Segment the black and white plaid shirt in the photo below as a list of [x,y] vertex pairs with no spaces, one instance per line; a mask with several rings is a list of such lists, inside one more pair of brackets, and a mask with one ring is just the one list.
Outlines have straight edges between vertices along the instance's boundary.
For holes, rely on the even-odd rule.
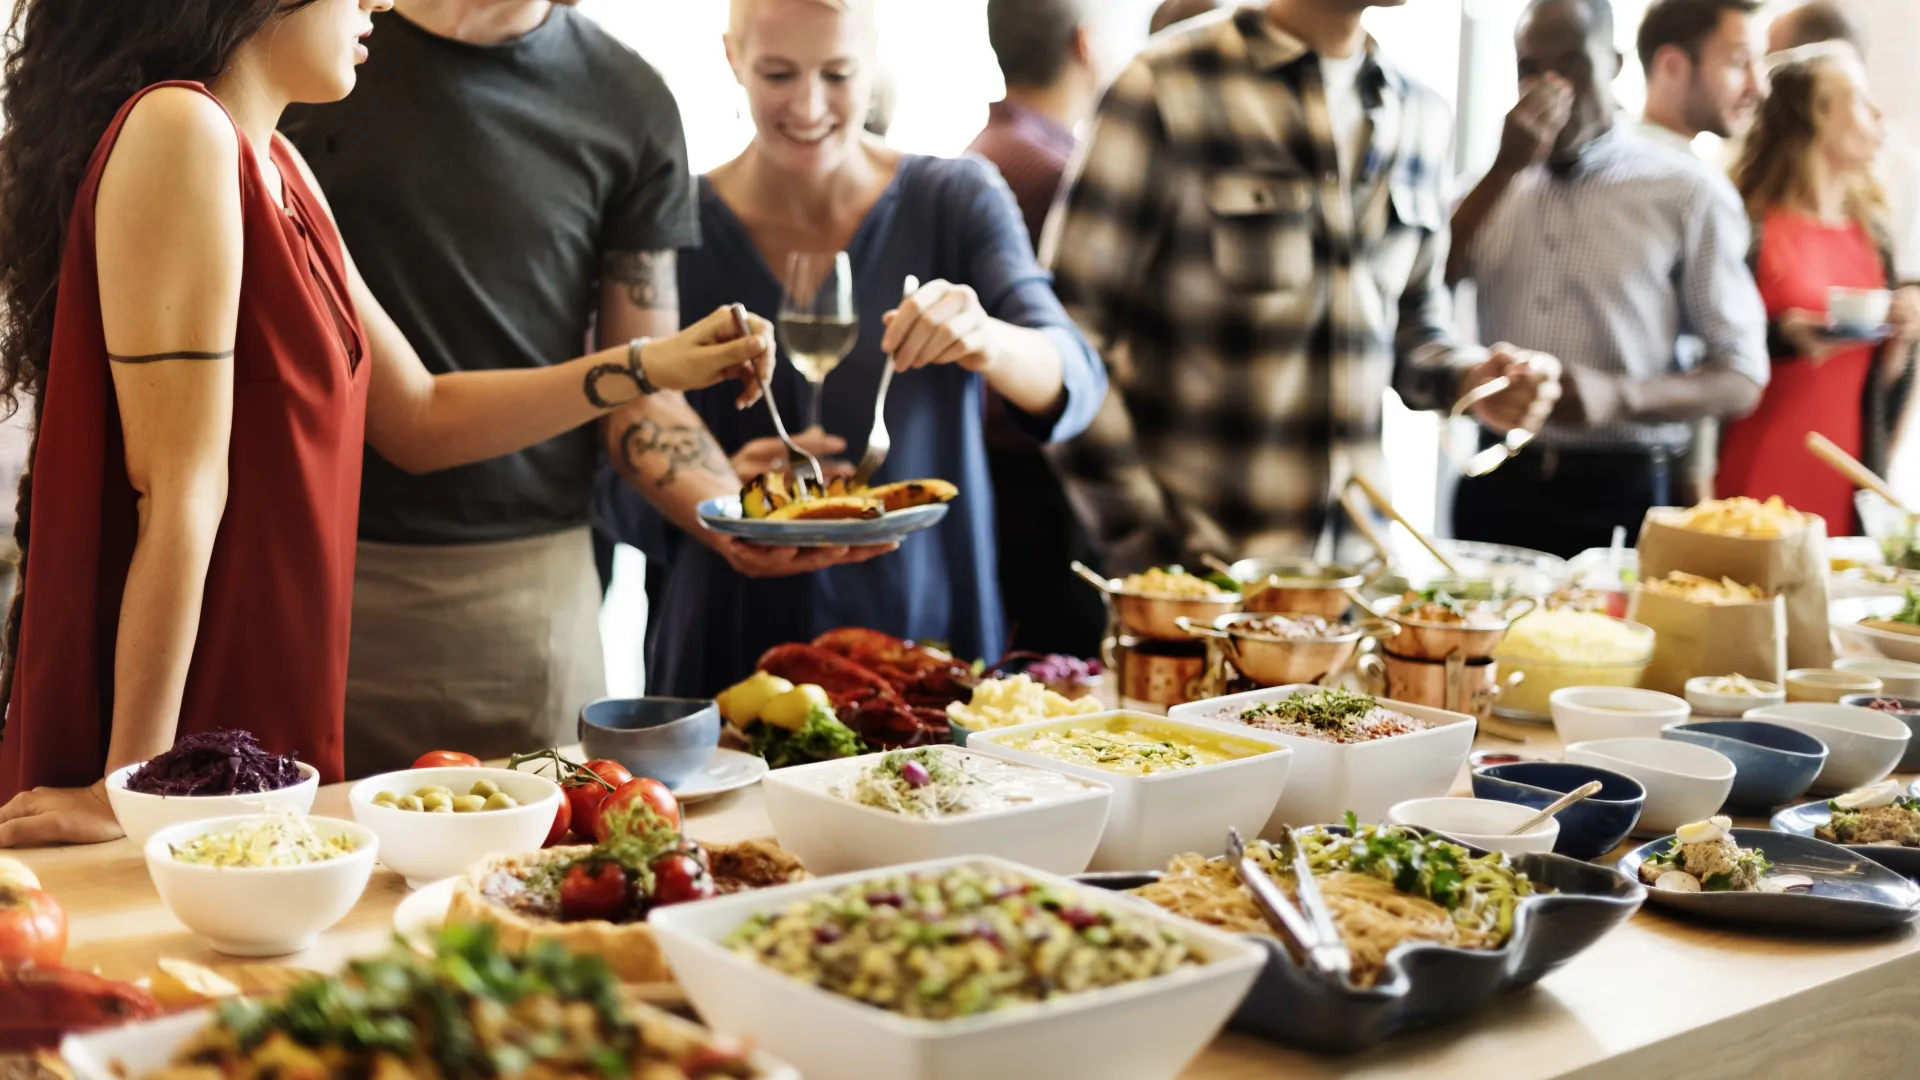
[[1317,55],[1250,8],[1207,17],[1150,44],[1110,89],[1048,227],[1042,251],[1063,302],[1109,361],[1115,390],[1088,433],[1054,455],[1114,572],[1204,553],[1226,555],[1301,554],[1313,549],[1328,521],[1331,497],[1355,470],[1384,481],[1380,442],[1383,391],[1391,385],[1416,409],[1448,406],[1460,368],[1481,354],[1453,348],[1443,276],[1447,227],[1443,181],[1452,129],[1443,99],[1400,73],[1369,43],[1359,85],[1368,118],[1353,177],[1343,181]]

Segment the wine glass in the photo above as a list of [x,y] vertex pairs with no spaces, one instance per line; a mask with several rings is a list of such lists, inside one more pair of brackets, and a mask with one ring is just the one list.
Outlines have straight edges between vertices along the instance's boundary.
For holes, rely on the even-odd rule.
[[778,321],[778,336],[788,355],[788,362],[811,384],[806,429],[822,428],[823,382],[846,357],[857,342],[859,326],[850,261],[846,253],[795,252],[789,257]]

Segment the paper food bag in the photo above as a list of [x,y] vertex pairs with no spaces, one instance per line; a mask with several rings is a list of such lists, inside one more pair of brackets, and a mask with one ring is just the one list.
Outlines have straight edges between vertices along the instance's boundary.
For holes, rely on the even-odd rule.
[[[1799,527],[1777,537],[1762,538],[1720,535],[1681,527],[1689,512],[1681,509],[1655,509],[1647,514],[1638,540],[1639,578],[1644,581],[1677,571],[1759,587],[1783,600],[1787,624],[1786,661],[1789,668],[1830,668],[1833,657],[1828,605],[1828,566],[1825,523],[1818,516],[1801,514]],[[1704,671],[1694,674],[1724,674]]]
[[1656,631],[1655,652],[1640,683],[1641,687],[1682,697],[1687,680],[1696,676],[1740,675],[1783,686],[1787,665],[1788,623],[1784,599],[1778,596],[1746,603],[1708,604],[1636,589],[1627,617]]

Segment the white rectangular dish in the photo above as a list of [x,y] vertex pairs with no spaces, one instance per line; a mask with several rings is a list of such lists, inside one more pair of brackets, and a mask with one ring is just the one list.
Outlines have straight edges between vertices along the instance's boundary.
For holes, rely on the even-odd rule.
[[[975,733],[969,739],[968,750],[1105,784],[1112,788],[1112,799],[1102,838],[1088,868],[1095,871],[1141,871],[1162,869],[1175,856],[1188,853],[1223,854],[1230,825],[1250,837],[1267,821],[1288,782],[1294,751],[1276,735],[1245,728],[1236,731],[1138,712],[1118,711],[1034,723]],[[1078,729],[1154,732],[1244,748],[1249,756],[1177,771],[1134,776],[1070,762],[1015,746],[1037,735]]]
[[[1214,1038],[1249,989],[1267,953],[1255,943],[1180,919],[1140,901],[995,859],[962,858],[821,879],[657,910],[649,920],[698,1012],[720,1032],[749,1037],[811,1077],[869,1077],[896,1080],[1055,1080],[1068,1077],[1099,1077],[1103,1080],[1171,1080]],[[1064,893],[1090,912],[1124,910],[1181,932],[1206,964],[1142,981],[951,1020],[909,1018],[843,997],[774,970],[726,947],[723,940],[751,918],[848,885],[903,874],[938,873],[964,864],[1014,874]]]
[[[1073,791],[1047,795],[1028,805],[934,818],[913,817],[862,804],[833,792],[888,756],[884,753],[776,770],[761,781],[767,810],[780,846],[799,858],[811,873],[822,876],[962,855],[992,855],[1058,874],[1074,874],[1085,870],[1099,843],[1114,793],[1108,783],[1067,775],[1056,769],[1037,770]],[[956,763],[976,763],[976,767],[1025,770],[1033,767],[951,746],[929,748]]]
[[1320,691],[1320,686],[1298,685],[1265,689],[1173,707],[1171,717],[1228,731],[1260,733],[1290,746],[1295,754],[1293,773],[1261,835],[1271,841],[1280,838],[1283,827],[1339,823],[1350,809],[1363,824],[1383,821],[1389,809],[1402,801],[1448,795],[1466,760],[1478,725],[1472,716],[1380,698],[1378,704],[1429,724],[1428,730],[1358,743],[1339,743],[1250,727],[1233,718],[1244,708]]

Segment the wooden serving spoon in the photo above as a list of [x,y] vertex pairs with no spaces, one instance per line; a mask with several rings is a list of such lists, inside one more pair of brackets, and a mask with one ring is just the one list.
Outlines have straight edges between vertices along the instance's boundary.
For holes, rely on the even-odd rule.
[[1809,432],[1806,438],[1807,449],[1858,487],[1874,493],[1911,519],[1914,515],[1884,480],[1819,432]]

